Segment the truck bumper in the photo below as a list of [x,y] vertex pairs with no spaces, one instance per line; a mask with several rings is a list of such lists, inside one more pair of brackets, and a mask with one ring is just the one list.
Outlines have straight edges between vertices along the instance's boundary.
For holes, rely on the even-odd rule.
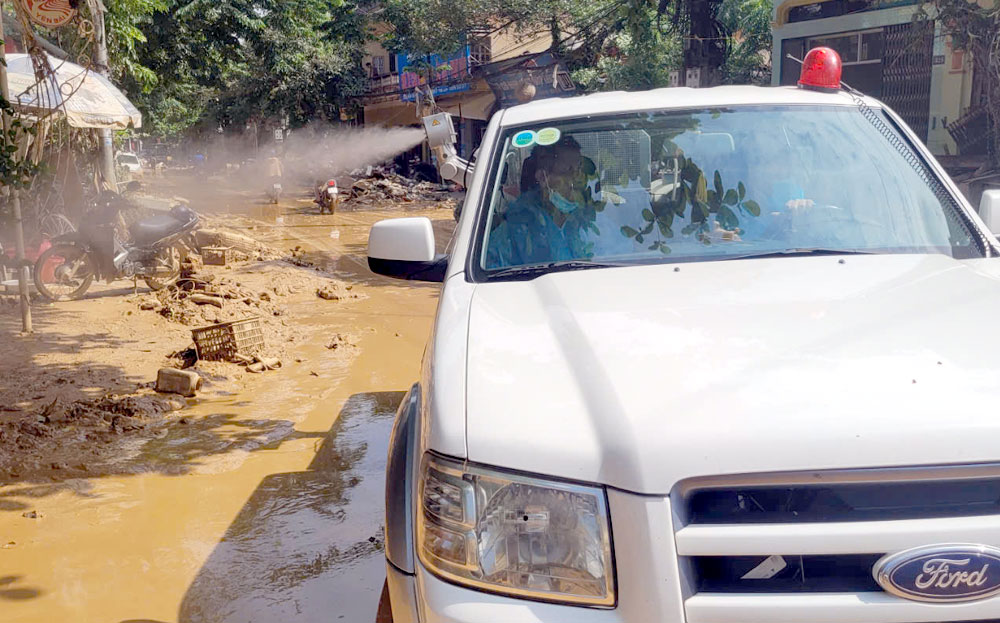
[[440,580],[418,565],[416,575],[408,575],[387,563],[387,581],[391,602],[394,623],[496,623],[500,621],[508,623],[620,623],[624,621],[619,610],[595,609],[557,605],[508,598],[463,588]]

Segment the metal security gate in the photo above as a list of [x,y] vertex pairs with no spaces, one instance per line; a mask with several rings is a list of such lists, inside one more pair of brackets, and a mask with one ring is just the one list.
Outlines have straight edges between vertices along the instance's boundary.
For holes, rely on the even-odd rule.
[[884,43],[881,99],[904,119],[921,140],[926,141],[928,134],[931,81],[933,59],[934,25],[930,21],[887,26],[884,31]]

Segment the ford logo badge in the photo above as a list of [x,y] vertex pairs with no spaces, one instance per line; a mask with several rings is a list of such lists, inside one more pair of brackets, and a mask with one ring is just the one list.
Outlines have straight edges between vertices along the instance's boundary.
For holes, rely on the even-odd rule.
[[906,599],[929,602],[952,602],[978,600],[1000,593],[1000,548],[975,544],[947,544],[919,547],[888,555],[878,561],[873,568],[874,578],[885,591]]

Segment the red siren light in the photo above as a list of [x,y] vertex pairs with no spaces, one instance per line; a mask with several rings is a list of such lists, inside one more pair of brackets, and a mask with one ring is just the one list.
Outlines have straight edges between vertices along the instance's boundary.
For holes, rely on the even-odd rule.
[[335,187],[338,185],[337,184],[336,180],[332,179],[330,179],[329,181],[328,179],[327,186],[330,187]]
[[798,86],[804,88],[827,92],[839,91],[841,84],[842,62],[838,53],[829,47],[818,47],[810,50],[806,55],[803,62]]

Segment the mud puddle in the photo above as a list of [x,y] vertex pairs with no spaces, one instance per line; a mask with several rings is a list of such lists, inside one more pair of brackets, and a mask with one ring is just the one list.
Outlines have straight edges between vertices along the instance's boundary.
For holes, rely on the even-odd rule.
[[304,621],[336,620],[373,621],[384,577],[382,499],[387,441],[395,409],[403,396],[402,391],[352,395],[306,471],[268,475],[255,490],[199,572],[180,605],[180,622],[284,621],[297,617]]

